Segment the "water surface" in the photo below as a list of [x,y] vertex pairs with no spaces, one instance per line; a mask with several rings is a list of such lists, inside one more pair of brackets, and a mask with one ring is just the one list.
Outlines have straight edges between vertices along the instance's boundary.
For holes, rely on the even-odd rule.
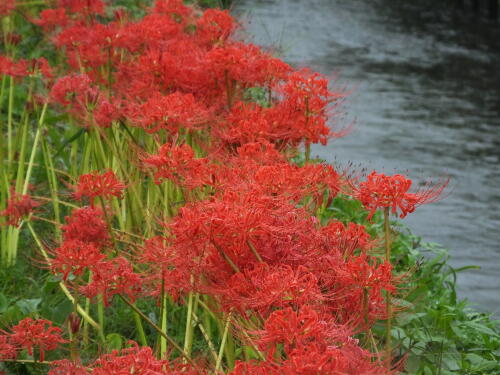
[[414,2],[387,0],[237,0],[233,11],[243,19],[247,35],[254,43],[264,46],[273,46],[279,55],[296,67],[307,66],[328,76],[337,77],[334,84],[352,89],[346,109],[349,117],[344,121],[355,121],[355,128],[349,136],[332,142],[326,147],[315,147],[313,153],[327,160],[343,163],[352,162],[390,174],[405,173],[415,180],[422,180],[429,176],[451,176],[453,188],[448,197],[440,202],[419,208],[404,220],[412,230],[427,241],[438,242],[451,250],[452,266],[479,265],[482,270],[468,271],[459,274],[459,294],[476,303],[479,310],[500,313],[500,48],[500,27],[452,8],[438,7],[431,0]]

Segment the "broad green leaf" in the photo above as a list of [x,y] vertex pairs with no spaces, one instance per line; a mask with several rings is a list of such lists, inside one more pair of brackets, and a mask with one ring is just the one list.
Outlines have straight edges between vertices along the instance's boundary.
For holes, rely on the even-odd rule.
[[42,300],[41,298],[37,298],[33,299],[23,299],[16,302],[16,305],[20,308],[23,313],[27,315],[34,312],[38,310],[38,307]]
[[122,336],[117,333],[111,333],[106,336],[106,347],[108,351],[114,350],[118,350],[122,349],[123,345],[123,340]]
[[9,303],[7,297],[1,293],[0,294],[0,313],[2,313],[6,311],[9,305]]

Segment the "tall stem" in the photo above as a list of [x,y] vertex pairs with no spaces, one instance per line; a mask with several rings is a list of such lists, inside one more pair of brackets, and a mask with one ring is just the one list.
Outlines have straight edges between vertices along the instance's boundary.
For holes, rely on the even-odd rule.
[[8,170],[8,175],[10,176],[11,167],[13,159],[13,142],[12,137],[13,139],[12,128],[13,111],[14,103],[14,79],[11,75],[10,80],[9,93],[8,102],[7,125],[7,158],[8,162],[9,162],[7,166]]
[[162,336],[176,349],[177,349],[186,360],[195,367],[198,367],[194,361],[190,357],[172,338],[162,331],[160,327],[157,325],[139,309],[131,302],[120,294],[117,295],[133,310],[146,322],[156,331]]
[[[392,344],[391,334],[392,324],[392,312],[391,293],[388,289],[386,292],[386,313],[387,317],[386,326],[386,357],[387,367],[391,366],[392,358],[391,360]],[[390,225],[389,218],[389,207],[384,208],[384,223],[385,245],[385,261],[390,263],[391,251]]]
[[[84,309],[77,303],[75,299],[71,294],[65,284],[61,281],[59,285],[61,289],[71,303],[76,304],[77,311],[82,317],[86,322],[95,328],[98,333],[100,339],[104,342],[105,340],[101,328],[98,323],[96,323]],[[50,259],[41,242],[33,228],[28,220],[27,225],[37,245],[45,260],[50,267],[51,264]]]
[[184,343],[184,351],[189,355],[191,355],[192,346],[193,342],[194,327],[193,320],[193,316],[196,312],[199,298],[199,294],[197,293],[190,292],[188,298],[188,308],[186,320],[186,327]]
[[231,313],[229,313],[227,317],[226,322],[224,328],[222,339],[216,363],[215,370],[216,374],[219,370],[222,362],[222,358],[227,340],[229,328],[231,320]]
[[[162,279],[161,302],[161,328],[163,332],[167,333],[167,299],[168,297],[165,291],[165,271],[162,271]],[[162,335],[160,338],[160,359],[166,359],[167,351],[167,341]],[[183,350],[186,350],[185,346]]]

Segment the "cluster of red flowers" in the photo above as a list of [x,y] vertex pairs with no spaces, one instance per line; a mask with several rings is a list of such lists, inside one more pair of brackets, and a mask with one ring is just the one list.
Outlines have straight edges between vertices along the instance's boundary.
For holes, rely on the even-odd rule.
[[47,375],[116,375],[120,374],[153,375],[182,375],[198,375],[207,374],[207,372],[203,371],[181,361],[169,361],[157,359],[150,347],[144,347],[140,348],[135,342],[129,341],[129,347],[120,351],[116,350],[109,354],[105,354],[91,364],[86,366],[67,360],[56,361]]
[[11,332],[3,332],[0,336],[0,359],[14,359],[20,350],[27,349],[29,355],[34,355],[34,349],[38,349],[40,362],[44,360],[45,352],[56,349],[57,345],[66,342],[61,335],[61,329],[53,326],[51,322],[43,319],[34,320],[30,318],[25,318],[15,326],[11,328]]
[[432,202],[441,197],[443,191],[448,184],[448,180],[435,184],[427,183],[424,188],[416,192],[410,192],[412,181],[406,177],[398,174],[390,176],[380,173],[374,171],[367,176],[366,181],[359,184],[359,187],[355,187],[355,197],[360,200],[369,211],[369,217],[370,219],[378,208],[390,208],[395,215],[400,210],[400,217],[403,218],[409,213],[413,213],[416,207],[423,204]]
[[4,216],[6,219],[6,225],[19,226],[22,220],[34,211],[38,207],[42,204],[34,200],[27,194],[21,195],[17,194],[12,187],[10,193],[10,198],[8,201],[6,209],[0,212],[0,216]]
[[[53,251],[53,258],[50,262],[52,272],[61,276],[65,282],[71,273],[76,279],[71,283],[80,293],[91,299],[99,294],[103,296],[104,302],[107,306],[113,296],[120,293],[128,296],[133,300],[141,290],[141,283],[140,276],[134,272],[132,264],[125,258],[120,256],[109,258],[108,256],[113,244],[110,238],[108,225],[104,219],[104,213],[100,208],[84,207],[79,209],[75,209],[70,217],[66,217],[67,224],[62,226],[63,234],[63,243]],[[87,270],[92,272],[91,281],[78,277],[84,274]]]
[[3,0],[1,4],[0,5],[0,17],[7,16],[15,9],[16,5],[16,0]]
[[99,197],[104,199],[108,199],[114,196],[121,199],[126,186],[118,180],[115,174],[111,169],[102,173],[96,172],[80,175],[74,196],[77,199],[81,199],[85,197],[89,198],[92,208],[94,205],[95,198]]
[[[388,261],[383,261],[372,251],[377,245],[362,225],[337,221],[322,222],[321,214],[341,192],[363,202],[371,219],[377,209],[388,208],[404,217],[419,205],[437,199],[446,183],[409,194],[411,181],[400,175],[390,177],[374,172],[359,184],[328,165],[307,162],[303,165],[290,162],[298,148],[344,135],[346,130],[331,131],[327,123],[344,97],[344,92],[332,92],[325,77],[307,70],[296,70],[257,47],[235,40],[232,35],[237,25],[227,11],[198,9],[184,5],[181,0],[158,0],[142,19],[133,22],[125,10],[117,10],[108,23],[103,0],[58,0],[54,9],[44,9],[33,22],[42,28],[69,65],[51,86],[50,100],[68,113],[82,128],[111,143],[118,128],[125,128],[137,153],[132,173],[155,188],[186,202],[170,218],[166,212],[153,212],[161,220],[152,237],[123,251],[113,236],[113,215],[110,198],[128,199],[129,181],[122,182],[110,168],[79,176],[73,195],[77,200],[88,199],[91,206],[74,209],[62,227],[62,243],[51,252],[50,268],[78,293],[90,298],[101,295],[107,306],[118,293],[130,299],[156,297],[166,290],[177,301],[190,292],[210,295],[214,313],[233,317],[234,325],[244,331],[237,339],[259,350],[261,361],[237,362],[231,374],[387,374],[391,371],[352,336],[369,330],[377,320],[386,318],[386,294],[396,292],[397,280]],[[88,367],[67,360],[54,363],[49,374],[200,374],[204,371],[181,363],[171,363],[155,358],[151,348],[134,346],[126,350],[105,355]],[[30,321],[9,336],[0,336],[0,356],[13,358],[19,345],[42,352],[54,348],[56,329],[48,329],[47,337],[22,335]],[[13,226],[38,205],[28,197],[13,197],[3,214]],[[28,71],[27,64],[0,57],[0,73],[21,77]],[[251,89],[259,89],[266,103],[251,98]],[[146,235],[139,226],[134,239]],[[140,133],[144,142],[134,139]]]

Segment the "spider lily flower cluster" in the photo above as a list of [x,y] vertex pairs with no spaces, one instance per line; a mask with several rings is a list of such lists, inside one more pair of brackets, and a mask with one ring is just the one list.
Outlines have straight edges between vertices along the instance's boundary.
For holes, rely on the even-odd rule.
[[[82,319],[70,318],[70,340],[62,340],[63,331],[46,321],[25,320],[0,337],[0,359],[16,359],[20,347],[39,350],[42,362],[45,353],[69,342],[71,358],[51,361],[49,374],[210,374],[387,374],[396,372],[394,364],[382,361],[371,329],[377,321],[390,318],[386,306],[389,295],[397,293],[398,281],[389,258],[381,259],[376,252],[379,243],[363,225],[323,219],[322,213],[337,199],[360,199],[370,219],[378,209],[388,208],[404,217],[419,205],[438,199],[447,182],[410,194],[411,181],[402,175],[388,176],[374,172],[363,181],[354,181],[327,164],[307,161],[301,165],[291,161],[301,148],[345,135],[346,129],[331,130],[326,123],[336,115],[345,93],[328,89],[328,79],[307,69],[297,70],[256,46],[236,40],[232,33],[239,26],[227,11],[201,9],[183,4],[182,0],[159,0],[145,10],[147,15],[136,21],[126,10],[109,7],[101,0],[56,0],[53,8],[23,10],[57,54],[61,64],[50,66],[44,58],[31,62],[0,55],[0,73],[11,88],[24,89],[26,81],[47,93],[49,103],[29,103],[40,116],[33,141],[9,118],[7,163],[1,165],[7,181],[16,180],[1,212],[4,225],[28,226],[50,272],[60,279],[62,289]],[[136,341],[121,350],[105,351],[105,309],[119,298],[132,309],[136,324]],[[31,214],[40,205],[20,187],[29,183],[38,148],[48,179],[51,207],[47,204],[39,217]],[[81,338],[80,326],[95,328],[96,339],[102,341],[100,358],[82,361],[79,354],[89,337]],[[53,139],[39,141],[39,134],[50,130],[69,135],[70,151],[62,162]],[[27,170],[10,167],[16,160],[16,144],[33,147]],[[185,306],[186,327],[170,327],[168,311],[176,305]],[[35,218],[54,224],[54,238],[44,242],[37,235]],[[66,121],[47,125],[43,120],[47,107],[66,115]],[[138,299],[159,312],[159,320],[153,321],[134,304]],[[0,14],[14,18],[15,0],[0,7]],[[157,344],[144,334],[144,323],[158,334]],[[98,322],[81,305],[97,304]],[[184,338],[183,346],[168,336],[171,331]],[[203,342],[207,351],[193,349],[193,341]],[[266,100],[253,100],[252,94],[256,89]],[[66,193],[59,181],[72,190]],[[18,241],[5,241],[13,247]]]

